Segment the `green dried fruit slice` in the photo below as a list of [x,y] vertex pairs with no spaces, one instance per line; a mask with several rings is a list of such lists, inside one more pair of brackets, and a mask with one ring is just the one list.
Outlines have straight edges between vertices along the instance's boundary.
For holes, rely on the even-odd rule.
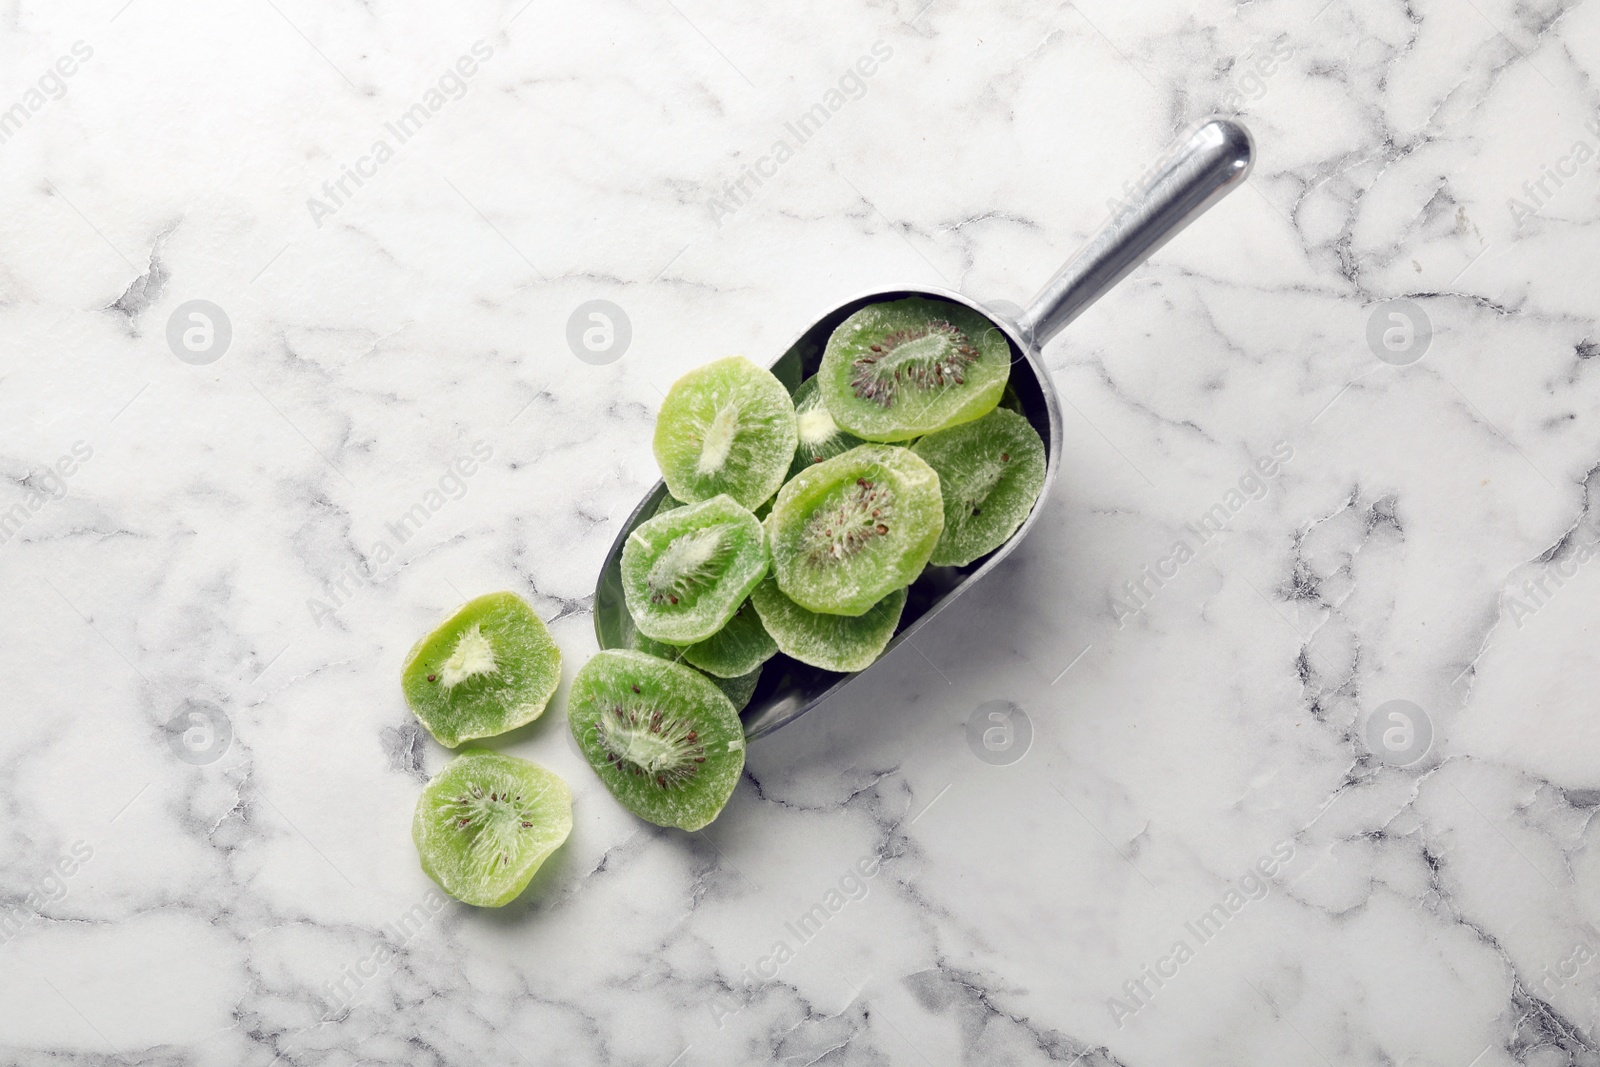
[[615,798],[637,816],[657,825],[696,830],[711,822],[723,808],[738,781],[744,765],[745,741],[742,726],[732,703],[710,679],[691,668],[634,651],[602,650],[579,671],[569,692],[568,717],[572,733],[590,765]]
[[815,464],[831,458],[863,443],[861,439],[840,429],[827,408],[820,391],[818,378],[813,376],[802,383],[794,394],[798,442],[795,458],[789,470],[790,478]]
[[731,678],[721,678],[707,674],[708,679],[720,689],[732,704],[736,712],[742,711],[748,704],[759,682],[764,666],[744,675]]
[[907,448],[873,444],[858,447],[805,470],[783,487],[765,524],[777,583],[785,595],[809,611],[842,615],[863,615],[893,590],[908,586],[925,567],[944,525],[937,472]]
[[719,678],[731,678],[746,675],[757,669],[777,652],[777,646],[762,624],[761,618],[747,600],[723,628],[711,637],[683,650],[683,659],[695,667]]
[[642,652],[654,656],[676,662],[681,660],[687,646],[676,646],[655,640],[639,632],[630,615],[624,611],[621,628],[621,642],[619,647]]
[[741,357],[731,357],[707,364],[684,375],[671,387],[659,413],[654,438],[654,453],[672,496],[691,504],[725,493],[750,510],[767,501],[783,483],[797,444],[794,408],[789,393],[772,373]]
[[690,645],[711,637],[727,623],[767,571],[769,562],[761,521],[726,495],[666,512],[636,527],[626,540],[621,558],[621,574],[625,603],[637,629],[646,636],[674,645]]
[[780,650],[790,657],[821,669],[848,673],[862,670],[876,661],[894,634],[908,597],[904,588],[891,592],[862,615],[852,617],[812,612],[795,603],[782,593],[775,580],[769,578],[756,588],[752,601]]
[[[673,662],[687,662],[684,658],[689,649],[700,646],[675,646],[654,640],[638,632],[630,617],[623,615],[621,648],[638,651]],[[762,668],[758,665],[754,670],[739,676],[724,678],[705,671],[700,671],[723,692],[733,704],[736,711],[740,711],[748,704],[758,683]]]
[[636,637],[625,646],[631,649],[674,662],[682,662],[688,646],[677,646],[658,641],[640,633],[635,629]]
[[1012,411],[1020,415],[1027,415],[1020,398],[1015,389],[1014,383],[1008,382],[998,406]]
[[684,506],[684,502],[680,501],[669,493],[664,495],[651,515],[652,518]]
[[407,702],[421,723],[443,745],[454,748],[465,741],[498,735],[538,718],[561,681],[560,654],[545,625],[526,602],[512,592],[498,592],[472,599],[410,649],[402,667],[402,686]]
[[939,473],[944,509],[944,528],[930,562],[934,566],[963,566],[1003,545],[1024,522],[1041,493],[1046,477],[1046,453],[1043,441],[1026,418],[1002,407],[978,420],[923,437],[912,449]]
[[547,857],[566,840],[572,827],[571,793],[563,780],[551,771],[529,761],[489,751],[468,749],[449,763],[424,789],[414,813],[413,836],[423,871],[454,898],[479,907],[501,907],[520,895]]
[[867,441],[890,442],[903,441],[978,418],[997,406],[1009,377],[1011,350],[1005,335],[981,314],[955,302],[914,297],[865,306],[844,320],[829,337],[818,376],[823,399],[839,427]]

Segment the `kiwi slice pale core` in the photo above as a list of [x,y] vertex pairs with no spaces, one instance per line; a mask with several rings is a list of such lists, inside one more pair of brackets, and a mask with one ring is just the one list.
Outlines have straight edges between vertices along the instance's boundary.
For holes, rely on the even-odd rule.
[[639,525],[628,535],[621,558],[621,574],[625,603],[636,628],[646,636],[669,644],[690,645],[710,637],[724,626],[768,570],[769,560],[761,521],[727,495],[670,510]]
[[859,438],[839,428],[828,409],[821,394],[819,379],[815,375],[801,383],[794,395],[798,444],[795,457],[789,471],[790,478],[815,464],[842,453],[864,442]]
[[745,751],[744,732],[734,705],[709,678],[695,670],[638,651],[602,650],[579,671],[571,687],[568,703],[569,726],[585,757],[612,795],[635,815],[657,825],[696,830],[711,822],[725,805],[742,773]]
[[424,789],[414,813],[413,836],[423,871],[454,898],[479,907],[497,907],[508,903],[521,893],[545,859],[566,840],[572,827],[571,793],[563,780],[551,771],[529,761],[482,749],[468,749],[449,763]]
[[826,345],[818,376],[823,400],[838,426],[864,440],[882,442],[905,441],[980,417],[997,406],[1009,378],[1011,350],[1005,335],[980,313],[950,301],[913,297],[867,305],[846,318],[832,333]]
[[765,523],[777,584],[788,598],[814,613],[863,615],[892,591],[911,584],[925,567],[943,528],[944,515],[937,472],[909,449],[881,444],[862,445],[803,471],[783,487]]
[[440,743],[453,748],[467,740],[497,735],[538,718],[557,688],[561,675],[559,650],[546,627],[526,602],[512,592],[497,592],[472,599],[412,647],[402,667],[402,687],[408,703],[419,720]]
[[657,418],[653,449],[670,494],[689,504],[725,494],[752,510],[770,498],[783,483],[797,445],[795,413],[789,392],[772,373],[741,357],[730,357],[701,366],[683,375],[669,390]]

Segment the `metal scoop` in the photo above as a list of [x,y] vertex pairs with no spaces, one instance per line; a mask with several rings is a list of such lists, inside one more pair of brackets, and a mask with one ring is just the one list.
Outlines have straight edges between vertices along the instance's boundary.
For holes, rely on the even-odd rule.
[[[1109,222],[1043,288],[1015,319],[950,290],[918,287],[872,292],[840,305],[812,324],[770,369],[791,390],[818,371],[826,341],[841,321],[867,304],[913,296],[931,297],[959,303],[985,316],[1008,339],[1013,354],[1010,381],[1024,412],[1047,446],[1046,482],[1030,516],[1003,546],[964,567],[928,568],[912,586],[897,632],[884,654],[909,638],[955,598],[1000,563],[1030,530],[1053,484],[1061,453],[1061,418],[1058,401],[1040,350],[1046,343],[1183,228],[1244,181],[1252,165],[1252,137],[1240,123],[1213,119],[1198,128],[1140,180]],[[812,668],[780,654],[768,663],[742,716],[748,740],[777,730],[843,689],[857,676]],[[626,647],[632,624],[627,614],[620,577],[620,558],[631,530],[653,515],[667,488],[660,481],[628,518],[608,553],[594,595],[594,619],[601,648]]]

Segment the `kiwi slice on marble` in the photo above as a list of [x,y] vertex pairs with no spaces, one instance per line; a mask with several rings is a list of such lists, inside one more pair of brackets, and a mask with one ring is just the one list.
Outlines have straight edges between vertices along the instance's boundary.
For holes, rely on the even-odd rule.
[[721,629],[709,638],[682,650],[684,661],[709,674],[721,678],[731,678],[746,675],[757,669],[777,652],[778,648],[748,599]]
[[814,376],[801,383],[793,396],[796,412],[798,446],[789,473],[790,478],[811,466],[864,443],[861,439],[840,429],[826,406],[820,391],[819,379]]
[[545,625],[522,598],[511,592],[497,592],[472,599],[412,647],[402,666],[402,687],[409,706],[422,724],[441,744],[453,748],[468,740],[496,736],[539,717],[561,680],[560,652]]
[[647,637],[673,645],[690,645],[711,637],[728,622],[768,570],[769,560],[761,521],[726,494],[668,511],[636,527],[626,540],[621,558],[621,576],[626,606],[636,628]]
[[867,305],[845,319],[832,333],[826,345],[819,374],[821,395],[838,426],[866,441],[901,442],[980,417],[997,406],[1009,378],[1011,351],[1005,335],[980,313],[950,301],[913,297]]
[[465,903],[482,907],[500,907],[510,902],[522,892],[546,858],[567,839],[573,824],[570,790],[558,775],[530,761],[486,750],[468,749],[449,763],[424,789],[414,813],[413,836],[423,871],[448,894]]
[[693,504],[725,493],[750,510],[767,501],[783,483],[797,446],[795,411],[789,392],[773,374],[742,357],[730,357],[704,365],[680,377],[669,390],[657,418],[653,449],[671,495],[679,500]]
[[923,437],[911,448],[939,473],[944,510],[944,528],[930,561],[933,566],[963,566],[1003,545],[1028,517],[1043,487],[1046,474],[1046,456],[1043,441],[1025,417],[1004,408],[998,408],[980,419]]
[[942,532],[944,513],[937,472],[913,452],[903,447],[875,444],[857,447],[802,472],[783,487],[765,523],[776,582],[786,597],[812,612],[853,616],[867,613],[888,594],[913,582],[927,563]]
[[752,597],[753,604],[781,651],[794,659],[825,670],[849,673],[862,670],[876,661],[894,634],[908,597],[905,587],[891,592],[860,616],[844,616],[809,611],[783,594],[774,579],[768,578],[759,585]]
[[696,830],[710,823],[723,808],[742,774],[745,752],[743,728],[733,704],[709,678],[691,668],[639,652],[613,649],[600,652],[579,671],[570,690],[567,712],[571,731],[585,757],[612,795],[635,815],[657,825]]

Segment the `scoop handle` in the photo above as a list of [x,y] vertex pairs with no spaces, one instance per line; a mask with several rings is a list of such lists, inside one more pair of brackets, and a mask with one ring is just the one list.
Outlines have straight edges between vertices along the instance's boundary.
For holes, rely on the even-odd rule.
[[1245,126],[1228,119],[1212,119],[1199,127],[1133,185],[1127,198],[1118,204],[1109,221],[1033,298],[1016,324],[1030,344],[1041,348],[1118,282],[1196,218],[1245,181],[1253,163],[1254,141]]

